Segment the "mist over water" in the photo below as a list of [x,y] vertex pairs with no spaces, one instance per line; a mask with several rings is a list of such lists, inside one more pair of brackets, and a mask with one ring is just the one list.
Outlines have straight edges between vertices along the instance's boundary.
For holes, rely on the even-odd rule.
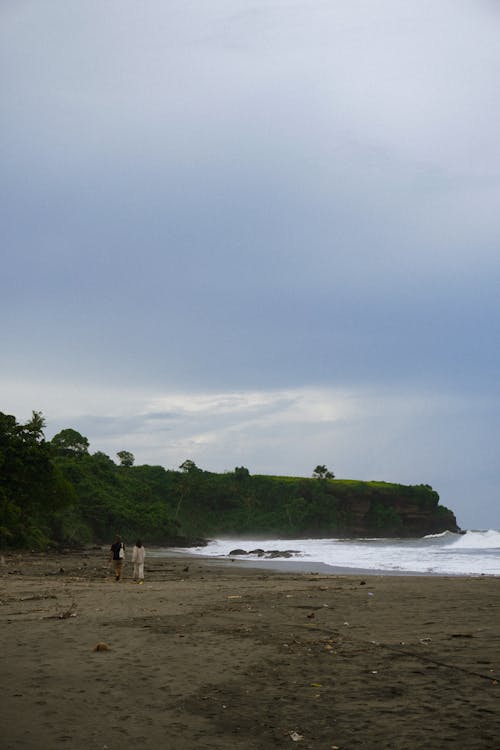
[[[275,539],[252,539],[230,538],[211,541],[207,546],[186,550],[192,554],[213,558],[228,556],[231,550],[238,548],[248,551],[259,549],[268,550],[294,550],[292,557],[285,559],[279,558],[282,568],[288,560],[323,564],[337,568],[343,568],[400,573],[442,574],[453,575],[500,575],[500,530],[468,531],[463,535],[447,532],[418,539]],[[240,556],[236,559],[261,561],[264,566],[270,562],[255,554]]]

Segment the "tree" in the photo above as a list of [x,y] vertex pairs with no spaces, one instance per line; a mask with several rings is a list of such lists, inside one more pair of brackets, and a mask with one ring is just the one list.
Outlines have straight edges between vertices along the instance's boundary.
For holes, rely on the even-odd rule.
[[202,471],[196,466],[196,465],[194,461],[187,459],[179,466],[179,469],[184,473],[191,474]]
[[44,438],[44,434],[43,432],[46,425],[46,421],[41,412],[36,411],[32,410],[32,419],[25,425],[27,432],[31,434],[36,442],[41,442]]
[[70,428],[68,428],[61,431],[54,436],[51,441],[52,446],[60,455],[73,456],[79,458],[85,455],[88,455],[89,443],[88,439],[75,430]]
[[334,473],[328,470],[325,465],[317,465],[313,472],[313,477],[320,479],[334,479]]
[[25,424],[18,424],[14,416],[0,413],[0,544],[41,547],[48,542],[56,512],[71,502],[72,494],[71,489],[52,461],[52,448],[42,437],[43,419],[40,413],[34,411],[32,419]]
[[236,479],[240,481],[246,479],[250,477],[250,473],[247,467],[242,466],[240,467],[235,467],[234,471],[234,475]]
[[121,450],[116,454],[120,460],[120,465],[124,467],[129,467],[133,466],[135,460],[134,455],[130,452],[125,450]]

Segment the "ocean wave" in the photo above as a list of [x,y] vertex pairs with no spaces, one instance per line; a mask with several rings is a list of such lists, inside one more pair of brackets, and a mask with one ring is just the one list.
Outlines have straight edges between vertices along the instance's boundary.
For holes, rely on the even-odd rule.
[[424,539],[444,538],[449,537],[456,537],[457,535],[456,533],[449,531],[446,531],[438,533],[425,535],[423,538]]
[[[445,575],[500,575],[500,556],[497,551],[500,547],[500,530],[470,531],[462,535],[448,532],[419,539],[275,539],[224,539],[211,541],[207,546],[185,551],[202,556],[227,558],[231,550],[242,547],[246,550],[262,549],[267,550],[295,550],[292,559],[331,566],[332,570],[338,568],[404,573],[440,574]],[[257,554],[240,556],[244,559],[258,561],[264,566],[269,560]],[[280,562],[286,564],[286,557],[280,557]]]
[[452,544],[453,548],[472,549],[496,549],[500,548],[500,531],[496,530],[487,530],[485,531],[467,531],[464,535],[460,535]]

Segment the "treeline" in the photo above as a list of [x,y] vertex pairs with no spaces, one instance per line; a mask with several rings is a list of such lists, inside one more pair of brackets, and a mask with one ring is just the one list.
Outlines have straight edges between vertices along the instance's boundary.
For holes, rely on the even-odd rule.
[[89,453],[89,440],[73,429],[63,430],[49,442],[44,437],[44,419],[40,413],[35,411],[27,424],[19,424],[13,416],[0,413],[0,546],[42,548],[52,545],[77,545],[107,541],[117,532],[128,540],[139,536],[155,544],[188,544],[196,538],[225,535],[322,536],[345,536],[367,534],[382,536],[413,536],[457,528],[453,513],[439,505],[439,495],[428,485],[408,486],[396,484],[333,479],[333,474],[323,466],[316,467],[313,478],[251,475],[246,467],[237,467],[231,472],[219,474],[202,470],[191,460],[186,460],[176,471],[148,465],[134,466],[134,456],[128,451],[118,452],[119,466],[103,452]]

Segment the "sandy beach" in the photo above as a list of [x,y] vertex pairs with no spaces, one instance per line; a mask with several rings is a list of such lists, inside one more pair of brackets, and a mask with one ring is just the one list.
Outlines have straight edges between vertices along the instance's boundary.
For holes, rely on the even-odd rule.
[[3,750],[58,748],[110,750],[136,747],[175,750],[264,750],[268,748],[339,749],[498,748],[500,732],[500,599],[498,578],[340,575],[247,567],[178,556],[147,559],[145,585],[131,582],[132,565],[127,563],[123,582],[115,583],[107,561],[107,549],[97,549],[76,554],[7,554],[0,565],[0,610],[2,635],[0,724]]

